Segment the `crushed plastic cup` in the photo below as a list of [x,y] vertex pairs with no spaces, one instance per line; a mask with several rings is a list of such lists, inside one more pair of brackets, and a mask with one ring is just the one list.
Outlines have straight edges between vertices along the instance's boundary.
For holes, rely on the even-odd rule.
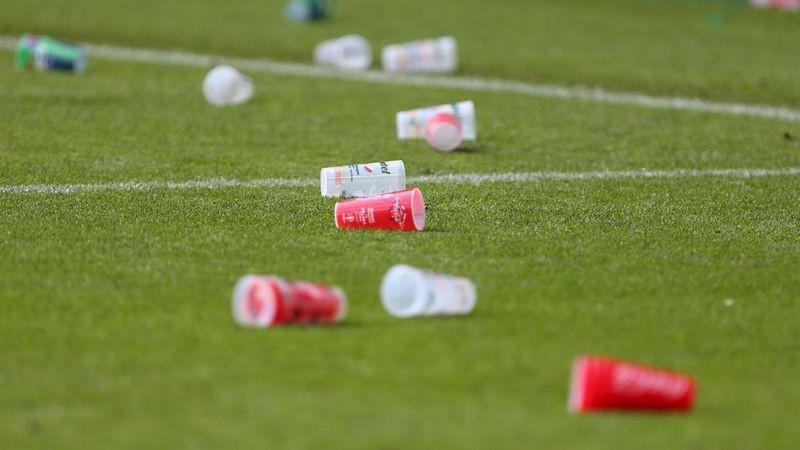
[[364,70],[368,68],[372,61],[372,51],[368,42],[364,37],[355,34],[351,34],[338,38],[324,41],[316,46],[314,50],[314,62],[321,65],[325,65],[335,67],[344,70]]
[[213,105],[218,106],[234,105],[246,102],[252,97],[254,90],[252,80],[241,73],[233,67],[226,65],[221,65],[213,68],[206,75],[203,82],[203,92],[207,101]]
[[19,70],[55,71],[68,72],[79,74],[85,70],[87,62],[86,50],[82,45],[63,41],[47,36],[42,36],[31,34],[24,34],[20,38],[15,49],[15,65]]
[[377,229],[393,231],[422,231],[425,224],[425,203],[421,192],[417,187],[400,191],[375,196],[342,201],[336,203],[334,211],[336,227],[340,229]]
[[382,303],[387,312],[393,316],[403,318],[418,316],[447,315],[462,315],[470,313],[474,309],[477,299],[477,292],[475,286],[469,279],[455,276],[422,270],[403,264],[393,266],[385,275],[380,286],[380,294]]
[[405,167],[402,160],[379,162],[322,168],[320,175],[320,186],[322,197],[367,197],[402,190],[406,187]]
[[696,388],[696,384],[693,378],[685,374],[663,370],[634,363],[620,361],[600,356],[585,355],[576,358],[573,362],[568,408],[572,412],[580,413],[607,410],[689,411],[693,406]]
[[246,275],[238,280],[233,290],[232,303],[232,312],[234,320],[242,326],[264,328],[276,325],[324,323],[334,323],[343,320],[347,312],[347,299],[343,291],[338,287],[304,282],[290,282],[273,276]]
[[462,141],[462,128],[460,120],[454,115],[446,112],[440,112],[431,117],[427,122],[425,135],[426,141],[430,147],[443,152],[450,152],[458,148]]
[[461,124],[461,139],[469,141],[474,141],[477,137],[475,107],[472,100],[458,102],[398,112],[396,118],[397,137],[402,140],[411,139],[424,139],[428,122],[432,117],[439,113],[446,113],[451,114],[458,118]]
[[386,46],[382,50],[382,65],[384,71],[396,73],[449,73],[455,71],[457,66],[457,46],[455,38],[451,36],[445,36],[439,38],[422,40]]

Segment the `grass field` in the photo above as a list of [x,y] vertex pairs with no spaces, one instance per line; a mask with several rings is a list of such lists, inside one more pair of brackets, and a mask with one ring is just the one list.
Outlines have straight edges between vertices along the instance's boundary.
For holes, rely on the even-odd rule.
[[[428,226],[424,233],[345,232],[334,229],[331,201],[320,198],[318,187],[250,187],[87,191],[67,194],[0,192],[0,449],[216,448],[337,449],[368,448],[639,448],[752,449],[795,448],[800,392],[800,175],[759,177],[717,176],[421,184],[428,204]],[[205,68],[93,60],[83,76],[15,72],[10,51],[0,51],[0,187],[212,179],[317,178],[321,166],[402,158],[410,175],[700,169],[800,168],[800,122],[543,98],[505,93],[388,85],[253,72],[257,96],[240,107],[214,108],[199,93]],[[340,0],[336,19],[311,26],[284,23],[279,1],[21,1],[0,4],[0,36],[33,31],[90,42],[306,62],[316,41],[350,32],[361,32],[375,45],[448,33],[458,37],[466,75],[800,108],[800,54],[797,50],[800,15],[754,11],[735,1],[505,1],[377,2]],[[609,414],[573,417],[565,407],[571,359],[580,353],[600,353],[690,372],[700,381],[696,409],[689,415]],[[342,326],[243,330],[230,317],[230,291],[238,277],[250,272],[340,285],[351,300],[350,316]],[[382,273],[401,262],[471,277],[479,288],[478,308],[467,317],[396,320],[384,313],[377,296]],[[464,151],[440,155],[420,143],[394,139],[395,111],[468,98],[477,104],[479,141]]]

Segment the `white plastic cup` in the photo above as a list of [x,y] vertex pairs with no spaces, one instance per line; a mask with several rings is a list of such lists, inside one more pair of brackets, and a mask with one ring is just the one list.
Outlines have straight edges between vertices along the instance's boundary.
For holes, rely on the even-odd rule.
[[445,36],[439,38],[422,40],[386,46],[382,50],[382,65],[384,71],[396,73],[450,73],[456,70],[457,64],[457,46],[455,38],[451,36]]
[[252,80],[244,75],[233,67],[226,65],[221,65],[213,68],[208,72],[203,82],[203,92],[207,101],[213,105],[218,106],[222,106],[240,104],[246,102],[252,97],[254,89]]
[[447,315],[461,315],[470,313],[474,309],[477,299],[477,292],[475,286],[469,279],[422,270],[406,265],[400,264],[392,267],[384,276],[380,289],[380,294],[382,303],[387,312],[393,316],[400,318],[406,318],[416,316]]
[[322,197],[366,197],[403,190],[406,186],[406,180],[404,163],[400,159],[395,161],[379,162],[322,168],[320,175],[320,184]]
[[364,37],[355,34],[351,34],[338,38],[324,41],[316,46],[314,50],[314,62],[318,64],[332,66],[344,70],[364,70],[368,68],[372,61],[372,51],[368,42]]
[[475,141],[477,136],[475,109],[474,103],[470,100],[454,103],[446,104],[398,112],[396,116],[397,137],[402,140],[411,139],[424,139],[426,136],[426,129],[429,119],[437,114],[442,112],[451,114],[457,117],[461,123],[461,136],[462,140]]

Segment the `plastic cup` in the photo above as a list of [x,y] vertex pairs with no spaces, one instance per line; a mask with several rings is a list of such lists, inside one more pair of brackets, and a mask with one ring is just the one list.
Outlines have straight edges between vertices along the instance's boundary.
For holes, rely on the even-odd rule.
[[364,37],[355,34],[351,34],[338,38],[324,41],[316,46],[314,50],[314,61],[318,64],[332,66],[344,70],[364,70],[368,68],[372,61],[372,51],[368,42]]
[[284,6],[284,15],[286,19],[295,22],[310,22],[323,19],[330,14],[330,8],[328,4],[325,0],[291,0]]
[[665,411],[687,411],[692,408],[696,389],[694,380],[688,375],[598,356],[587,355],[576,358],[573,363],[568,408],[571,412],[581,413],[604,410],[642,410]]
[[422,40],[386,46],[382,50],[382,65],[384,71],[398,73],[449,73],[455,71],[457,64],[457,46],[455,38],[451,36],[445,36],[439,38]]
[[239,279],[233,290],[232,303],[232,312],[235,321],[242,326],[266,328],[274,325],[293,324],[326,323],[340,322],[345,316],[347,311],[347,298],[340,288],[304,282],[291,282],[272,276],[247,275]]
[[379,162],[322,168],[320,175],[320,188],[322,197],[365,197],[403,190],[406,186],[405,168],[402,160]]
[[240,104],[248,101],[252,96],[254,90],[252,80],[241,73],[236,69],[227,65],[221,65],[215,67],[209,71],[204,79],[203,86],[203,92],[207,101],[213,105],[218,106],[222,106]]
[[385,274],[380,289],[380,293],[382,304],[389,314],[396,317],[405,318],[416,316],[447,315],[461,315],[470,313],[474,309],[477,299],[477,292],[475,286],[469,279],[422,270],[406,265],[400,264],[393,267]]
[[792,11],[796,11],[800,10],[800,0],[750,0],[751,6],[758,8],[769,8],[781,10]]
[[425,224],[425,209],[424,200],[421,192],[417,187],[405,190],[370,197],[341,201],[336,203],[334,212],[336,228],[367,229],[377,229],[395,231],[422,231]]
[[462,142],[461,131],[461,122],[455,115],[444,112],[440,112],[431,117],[426,126],[425,138],[429,146],[439,151],[446,152],[450,152],[458,148]]
[[434,106],[399,112],[396,115],[397,138],[402,140],[409,139],[421,139],[425,137],[426,129],[429,120],[438,113],[448,113],[453,115],[458,118],[461,124],[461,139],[469,141],[473,141],[477,139],[476,124],[475,107],[473,102],[469,100],[460,102]]

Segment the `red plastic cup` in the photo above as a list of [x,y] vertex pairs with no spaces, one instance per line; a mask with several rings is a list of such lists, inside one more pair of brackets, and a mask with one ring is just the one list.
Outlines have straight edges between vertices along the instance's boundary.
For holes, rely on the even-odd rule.
[[339,322],[346,316],[347,300],[343,291],[337,287],[301,282],[291,282],[272,276],[247,275],[239,279],[233,291],[232,310],[234,320],[242,326],[263,328],[275,325],[292,324],[327,323]]
[[438,151],[449,152],[458,148],[462,141],[462,124],[458,117],[453,114],[445,112],[441,112],[434,115],[428,120],[425,130],[425,136],[427,144]]
[[341,201],[335,204],[335,223],[337,228],[366,228],[388,230],[422,231],[425,224],[425,209],[424,200],[421,192],[417,187],[391,193],[370,197]]
[[694,379],[685,374],[667,371],[642,365],[615,360],[605,357],[585,355],[576,358],[573,362],[571,384],[568,405],[569,411],[580,413],[603,410],[689,411],[693,407],[696,385]]

